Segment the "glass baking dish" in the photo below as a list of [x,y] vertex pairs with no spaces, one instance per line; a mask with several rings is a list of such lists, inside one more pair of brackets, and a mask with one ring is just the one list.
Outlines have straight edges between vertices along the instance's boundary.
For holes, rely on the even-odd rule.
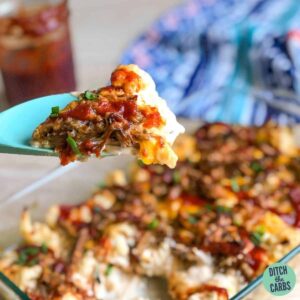
[[[30,208],[34,220],[42,220],[49,206],[56,203],[78,203],[88,198],[97,186],[101,184],[109,172],[116,169],[126,169],[133,160],[132,156],[122,156],[120,157],[108,157],[102,160],[96,159],[91,159],[85,163],[77,163],[71,164],[65,167],[59,167],[46,176],[34,182],[21,191],[19,191],[1,203],[0,216],[0,246],[2,249],[17,243],[19,239],[18,224],[21,213],[24,207]],[[243,288],[241,291],[231,298],[231,300],[246,299],[257,299],[261,300],[274,299],[262,286],[260,276]],[[161,299],[166,300],[170,298],[166,295],[166,287],[165,283],[156,281],[147,282],[145,287],[141,293],[147,293],[151,300]],[[300,279],[300,259],[297,255],[300,251],[300,244],[284,257],[283,261],[291,265]],[[184,124],[188,131],[191,131],[200,125],[199,121],[184,121]],[[28,300],[28,298],[14,292],[12,296],[3,299],[17,299]],[[285,299],[300,299],[300,295],[296,296],[297,284],[296,287]],[[0,275],[0,298],[5,296],[1,294],[3,281]],[[300,131],[296,130],[295,133],[298,137]]]

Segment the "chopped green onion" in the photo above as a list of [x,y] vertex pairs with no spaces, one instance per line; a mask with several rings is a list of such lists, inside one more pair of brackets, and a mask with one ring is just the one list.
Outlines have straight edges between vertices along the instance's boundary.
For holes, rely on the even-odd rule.
[[209,211],[212,211],[213,210],[213,206],[210,204],[208,203],[204,205],[205,209]]
[[197,218],[193,216],[189,216],[188,218],[188,222],[191,224],[196,224],[198,222]]
[[159,224],[159,221],[157,219],[153,219],[148,225],[148,229],[151,229],[152,230],[157,228]]
[[37,264],[39,263],[38,254],[41,253],[46,253],[48,252],[48,248],[46,244],[44,243],[40,246],[42,247],[27,247],[23,249],[20,250],[17,261],[17,264],[23,265],[28,264],[28,266],[32,266]]
[[81,155],[81,153],[75,140],[70,136],[68,136],[66,140],[67,142],[70,146],[73,152],[77,155]]
[[259,246],[261,244],[261,240],[264,234],[265,233],[263,233],[256,231],[252,233],[251,232],[250,238],[253,243],[255,246]]
[[109,276],[111,273],[113,269],[113,265],[112,264],[108,264],[104,274],[106,275],[104,276]]
[[173,175],[173,179],[174,183],[178,184],[179,182],[180,184],[181,178],[179,171],[174,171]]
[[137,160],[137,162],[138,166],[142,168],[142,167],[146,166],[145,165],[142,160],[138,159],[140,160]]
[[29,247],[24,249],[20,252],[23,252],[27,255],[34,256],[32,255],[37,255],[39,253],[39,249],[36,247]]
[[216,211],[219,213],[229,213],[231,212],[231,208],[225,206],[221,206],[219,205],[217,206],[216,207]]
[[22,265],[24,265],[26,262],[28,258],[29,257],[25,254],[27,253],[21,252],[20,252],[17,260],[17,264]]
[[257,162],[252,162],[250,166],[253,171],[257,173],[261,172],[262,170],[263,172],[263,167]]
[[94,208],[93,206],[93,212],[96,213],[100,213],[102,211],[100,207],[99,206],[95,206]]
[[85,98],[89,100],[93,100],[97,99],[97,94],[93,92],[89,91],[86,91],[85,94]]
[[107,184],[103,181],[102,181],[98,183],[98,187],[101,189],[105,187],[106,185]]
[[233,191],[237,193],[238,192],[240,191],[240,188],[236,180],[235,179],[231,179],[231,187]]
[[258,225],[257,227],[256,225],[255,232],[261,233],[259,234],[263,235],[265,232],[265,227],[262,225]]
[[239,220],[235,220],[234,218],[233,223],[233,225],[240,227],[242,225],[240,221]]
[[50,117],[58,117],[59,113],[59,106],[56,106],[51,108],[51,112]]
[[41,246],[41,252],[45,254],[48,252],[48,248],[46,244],[44,242]]

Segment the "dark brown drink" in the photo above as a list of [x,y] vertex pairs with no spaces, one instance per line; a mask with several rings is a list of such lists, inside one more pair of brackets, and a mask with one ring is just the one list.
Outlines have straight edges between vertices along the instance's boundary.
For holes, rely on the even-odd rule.
[[0,66],[8,101],[13,105],[27,100],[46,95],[64,92],[74,91],[76,87],[74,73],[74,69],[68,21],[68,16],[67,1],[38,1],[38,4],[30,5],[30,0],[28,6],[20,7],[11,15],[0,18]]

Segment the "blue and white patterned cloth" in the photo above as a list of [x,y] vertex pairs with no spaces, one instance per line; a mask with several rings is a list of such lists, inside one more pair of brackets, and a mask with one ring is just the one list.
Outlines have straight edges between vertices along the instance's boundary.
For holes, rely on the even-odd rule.
[[300,93],[300,0],[190,0],[168,12],[152,25],[150,29],[136,40],[123,56],[122,63],[135,63],[150,73],[157,84],[158,90],[163,98],[167,99],[169,106],[177,115],[193,118],[201,118],[208,121],[220,121],[245,124],[261,124],[270,119],[274,119],[280,123],[287,123],[300,122],[300,96],[294,96]]

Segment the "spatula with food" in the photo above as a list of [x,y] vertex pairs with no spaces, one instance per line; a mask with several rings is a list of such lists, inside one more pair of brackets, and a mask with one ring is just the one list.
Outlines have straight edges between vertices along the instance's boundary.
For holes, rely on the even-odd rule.
[[[30,142],[32,154],[45,154],[45,152],[33,151],[37,148],[53,149],[58,154],[63,165],[76,160],[83,160],[91,156],[102,157],[106,155],[116,155],[129,152],[135,155],[146,164],[159,163],[175,168],[177,157],[172,149],[172,145],[177,136],[184,132],[184,128],[178,123],[175,116],[168,107],[165,101],[157,93],[154,82],[148,74],[135,65],[121,65],[111,74],[111,85],[95,90],[83,92],[74,96],[66,104],[66,94],[51,96],[56,99],[48,110],[48,117],[39,125],[41,119],[39,108],[46,109],[42,105],[43,98],[27,102],[21,105],[23,109],[13,107],[8,117],[7,112],[0,114],[0,151],[5,152],[18,152],[16,151],[2,151],[6,148],[17,149],[21,147],[9,144],[9,136],[6,131],[10,129],[8,123],[13,124],[13,131],[18,133],[19,139],[27,143],[25,136],[21,139],[19,131],[14,128],[18,127],[20,131],[28,133],[24,126],[29,123],[32,131],[33,119],[38,115],[40,120],[35,123],[37,127],[33,132]],[[5,134],[6,139],[1,137],[1,127],[6,129]],[[31,104],[31,111],[24,109]],[[49,98],[44,104],[49,106]],[[14,116],[14,110],[19,113]],[[58,97],[61,97],[61,104]],[[25,148],[29,148],[27,144]]]

